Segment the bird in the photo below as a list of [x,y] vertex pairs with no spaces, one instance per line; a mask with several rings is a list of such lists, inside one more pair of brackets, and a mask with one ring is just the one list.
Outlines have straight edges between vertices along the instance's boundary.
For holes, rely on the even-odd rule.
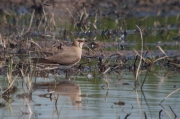
[[56,94],[63,96],[67,96],[70,100],[67,101],[71,101],[73,106],[81,106],[82,96],[80,96],[81,94],[81,90],[80,86],[75,82],[73,81],[61,80],[63,81],[49,82],[38,82],[31,84],[33,85],[33,89],[36,90],[44,88],[42,89],[47,89],[48,93],[40,97],[41,98],[50,98],[51,100],[53,99],[53,95],[57,95]]
[[68,69],[72,67],[74,65],[78,63],[81,59],[82,54],[82,50],[83,44],[87,41],[83,38],[76,38],[73,42],[71,47],[68,47],[60,51],[56,54],[48,57],[42,58],[32,58],[33,63],[36,63],[42,65],[48,65],[59,66],[56,68],[63,69]]

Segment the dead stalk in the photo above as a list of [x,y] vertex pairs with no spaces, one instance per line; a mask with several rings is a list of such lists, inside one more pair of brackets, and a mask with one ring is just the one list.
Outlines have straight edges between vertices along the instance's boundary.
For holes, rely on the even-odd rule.
[[138,29],[140,33],[141,43],[141,52],[140,57],[141,55],[139,63],[136,73],[135,81],[136,80],[138,79],[138,75],[140,68],[142,60],[143,48],[143,38],[141,29],[139,28],[140,27],[136,25],[136,26]]
[[92,53],[92,49],[90,48],[89,47],[87,44],[83,44],[89,49]]
[[164,101],[174,93],[180,90],[180,88],[179,88],[175,90],[166,96],[160,103],[160,104]]
[[104,75],[105,74],[110,70],[110,67],[108,67],[102,74]]
[[168,57],[164,50],[159,46],[156,47],[159,48],[160,51],[167,57]]
[[163,56],[165,57],[161,57],[153,61],[154,63],[160,60],[167,58],[169,56]]
[[[13,67],[13,64],[14,63],[12,59],[10,59],[10,64],[8,65],[7,80],[8,80],[8,84],[9,84],[8,88],[6,90],[2,92],[2,94],[1,95],[3,95],[5,92],[8,91],[13,85],[18,76],[18,75],[13,79],[13,76],[12,74],[14,69],[15,69],[17,64],[15,64],[15,66]],[[14,69],[13,68],[14,68]]]
[[37,43],[31,38],[30,42],[36,45],[36,47],[37,45],[39,49],[43,49],[37,44],[39,43]]
[[170,62],[171,65],[175,65],[176,67],[180,67],[180,64],[178,64]]
[[35,11],[34,9],[31,16],[31,18],[29,26],[27,30],[24,34],[27,34],[25,33],[29,32],[30,28],[31,28],[34,15]]
[[[41,52],[43,56],[44,55],[45,56],[43,52],[41,47],[40,47],[38,43],[37,43],[31,38],[30,42],[34,44],[39,48],[37,48],[39,55]],[[29,51],[29,53],[30,53],[30,52]]]
[[151,62],[149,61],[150,60],[141,56],[143,55],[140,55],[133,47],[134,52],[140,57],[143,58],[141,59],[147,63]]
[[110,70],[110,67],[108,67],[102,74],[103,79],[106,83],[108,90],[111,89],[109,87],[109,83],[105,74]]
[[32,90],[32,84],[31,79],[28,73],[28,77],[27,75],[28,78],[26,82],[25,77],[25,75],[22,69],[20,69],[23,79],[26,85],[28,90],[28,94],[31,94]]
[[2,95],[12,87],[14,83],[18,76],[18,74],[10,84],[6,90],[2,92],[2,94],[0,95]]
[[161,57],[153,61],[151,61],[148,59],[143,57],[134,49],[133,49],[138,56],[143,58],[141,59],[147,63],[154,63],[160,60],[167,58],[168,56]]

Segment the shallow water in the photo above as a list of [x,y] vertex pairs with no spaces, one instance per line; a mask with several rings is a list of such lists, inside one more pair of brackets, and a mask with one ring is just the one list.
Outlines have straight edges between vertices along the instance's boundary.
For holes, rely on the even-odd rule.
[[[64,81],[64,76],[49,75],[48,78],[37,78],[32,80],[34,88],[33,89],[32,97],[21,96],[22,93],[27,93],[28,91],[24,81],[19,77],[14,84],[18,87],[18,91],[14,94],[10,95],[9,99],[0,98],[0,103],[7,105],[4,107],[0,107],[0,118],[16,119],[14,118],[23,119],[29,118],[36,119],[112,119],[120,119],[124,118],[133,119],[144,119],[145,115],[149,119],[155,119],[159,118],[164,119],[175,119],[174,112],[179,119],[180,117],[180,90],[174,93],[168,97],[161,103],[163,99],[175,90],[180,88],[180,83],[179,79],[180,75],[179,72],[171,71],[167,71],[166,67],[157,66],[160,68],[147,73],[146,79],[145,76],[147,72],[143,72],[139,77],[139,85],[135,83],[134,73],[124,70],[122,72],[122,77],[114,73],[107,74],[106,76],[109,83],[109,90],[107,90],[105,81],[98,76],[95,78],[87,79],[87,73],[94,74],[93,68],[87,66],[86,72],[81,72],[85,75],[78,75],[75,81]],[[173,16],[166,19],[163,17],[153,17],[154,13],[149,17],[143,20],[140,20],[142,18],[129,18],[126,20],[127,26],[115,34],[108,35],[108,32],[104,33],[104,38],[102,34],[103,29],[115,30],[119,27],[124,26],[124,23],[120,21],[118,25],[112,20],[105,19],[104,21],[107,26],[96,24],[100,29],[97,30],[97,34],[92,31],[92,34],[83,32],[78,33],[74,31],[72,36],[67,36],[68,40],[72,40],[72,38],[80,36],[85,38],[86,36],[90,43],[94,39],[107,43],[108,45],[102,47],[102,51],[118,51],[123,52],[123,50],[127,51],[140,50],[141,46],[141,41],[138,33],[133,29],[136,29],[136,24],[140,24],[139,20],[141,21],[141,27],[143,31],[144,45],[144,50],[156,50],[149,53],[144,57],[161,56],[165,55],[155,46],[161,46],[168,56],[171,57],[179,56],[179,30],[178,28],[179,14],[177,18]],[[5,89],[8,81],[3,78],[7,75],[0,77],[0,86]],[[120,41],[120,37],[122,36],[125,29],[127,33],[126,40]],[[57,31],[54,35],[60,35],[59,31],[66,28],[57,27]],[[127,53],[124,53],[127,58],[133,58],[135,56]],[[142,91],[140,87],[145,78],[145,82]],[[27,13],[27,11],[22,8],[19,12]],[[158,26],[154,25],[156,21],[161,22]],[[131,64],[125,63],[133,67],[133,63],[128,60]],[[57,81],[56,85],[51,84],[56,80]],[[138,16],[144,16],[144,12]],[[96,62],[91,65],[98,64],[96,60]],[[52,96],[48,93],[52,91]],[[169,23],[170,27],[166,27]],[[110,58],[114,59],[117,57],[112,57]],[[53,39],[50,36],[49,40]],[[172,25],[173,22],[177,24]],[[115,104],[119,102],[122,104]],[[109,63],[113,63],[113,61]]]
[[[18,84],[18,90],[11,98],[4,108],[0,108],[0,112],[1,118],[6,118],[10,119],[19,118],[40,118],[47,119],[51,118],[70,119],[94,119],[125,118],[127,114],[130,114],[127,119],[134,119],[145,118],[144,112],[148,118],[154,119],[159,117],[159,113],[162,109],[161,116],[162,119],[169,119],[174,118],[174,115],[170,108],[171,107],[179,119],[180,115],[179,113],[180,109],[180,92],[178,91],[173,94],[164,101],[159,105],[162,100],[169,94],[180,87],[179,77],[180,75],[174,72],[168,72],[164,70],[157,70],[159,71],[149,72],[146,78],[146,80],[143,86],[143,93],[140,89],[140,85],[137,85],[135,91],[134,75],[130,72],[122,72],[122,79],[117,80],[115,74],[108,75],[106,76],[109,83],[110,90],[107,90],[104,80],[97,78],[95,82],[94,79],[87,80],[86,76],[80,76],[74,81],[65,81],[63,84],[64,76],[58,76],[58,81],[60,81],[55,90],[53,89],[54,85],[50,86],[40,86],[42,82],[46,82],[50,85],[54,80],[54,76],[51,76],[47,81],[43,78],[37,78],[36,81],[37,86],[32,95],[32,100],[27,98],[20,98],[16,95],[28,91],[25,85],[21,85],[22,79],[17,80],[16,84]],[[56,91],[50,98],[47,91]],[[120,101],[126,104],[124,105],[115,105],[114,103]],[[145,71],[139,78],[140,82],[144,79]],[[0,78],[1,86],[5,85],[3,77]],[[31,110],[32,114],[24,113],[30,111]],[[1,98],[1,102],[5,102],[5,100]],[[46,93],[48,95],[41,96]],[[55,103],[57,98],[57,105]],[[35,81],[33,78],[33,82]]]

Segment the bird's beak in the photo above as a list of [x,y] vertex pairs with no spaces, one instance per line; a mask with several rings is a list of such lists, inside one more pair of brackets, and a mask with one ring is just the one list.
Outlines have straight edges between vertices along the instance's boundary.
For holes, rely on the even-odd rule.
[[[84,43],[85,46],[91,51],[92,51],[91,48],[90,49],[86,43]],[[86,40],[86,42],[87,42],[87,41]]]
[[82,37],[81,42],[79,42],[79,46],[82,41],[86,47],[91,51],[92,51],[88,46],[86,43],[87,41],[84,37],[83,39]]

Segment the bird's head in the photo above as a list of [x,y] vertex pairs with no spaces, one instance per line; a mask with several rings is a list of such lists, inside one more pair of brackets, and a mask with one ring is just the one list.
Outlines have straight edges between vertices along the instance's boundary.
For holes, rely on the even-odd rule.
[[83,44],[87,41],[83,38],[78,38],[74,40],[73,45],[73,46],[80,47],[82,49]]

